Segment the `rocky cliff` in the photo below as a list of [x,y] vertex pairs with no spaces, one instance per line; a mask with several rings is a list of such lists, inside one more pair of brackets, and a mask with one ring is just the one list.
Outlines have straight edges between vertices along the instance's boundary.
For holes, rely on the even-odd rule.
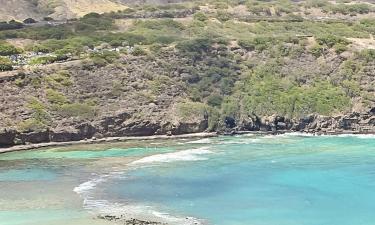
[[[170,135],[210,131],[225,133],[234,133],[246,131],[300,131],[324,133],[374,133],[375,79],[374,21],[370,19],[375,11],[375,7],[367,3],[336,3],[325,1],[320,5],[310,1],[255,1],[216,2],[208,1],[168,5],[137,5],[139,1],[123,1],[104,5],[134,3],[134,8],[100,15],[96,13],[89,14],[79,19],[59,23],[47,22],[14,29],[14,23],[2,23],[4,30],[0,32],[0,71],[15,70],[0,73],[0,146],[46,142],[61,142],[94,138],[166,134]],[[104,3],[110,0],[93,1],[76,5],[72,0],[67,6],[78,9],[88,3]],[[34,6],[43,7],[42,1],[35,1]],[[167,3],[171,1],[150,1],[145,3]],[[49,15],[57,11],[48,11]]]
[[[0,146],[8,146],[16,144],[71,141],[87,139],[120,136],[140,136],[162,134],[181,134],[208,131],[215,131],[227,133],[241,131],[300,131],[325,133],[336,132],[374,132],[375,124],[375,108],[361,106],[358,112],[354,112],[353,108],[336,116],[323,116],[314,114],[293,118],[283,115],[257,115],[249,111],[243,111],[235,116],[227,115],[223,117],[214,113],[212,108],[202,103],[198,103],[190,101],[192,94],[189,82],[195,82],[194,70],[207,71],[210,67],[208,61],[214,61],[231,51],[241,51],[245,58],[246,50],[213,48],[210,53],[199,60],[195,60],[175,50],[168,48],[159,52],[157,56],[145,55],[138,56],[123,55],[114,63],[107,65],[99,65],[90,60],[79,61],[43,66],[16,72],[0,78],[0,99],[2,103],[0,107]],[[315,68],[316,59],[306,55],[285,64],[282,69],[289,74],[294,74],[292,65],[311,69],[304,76],[312,76],[323,73],[326,68]],[[328,63],[338,68],[342,59],[335,57]],[[373,74],[370,70],[363,87],[373,82]],[[327,75],[335,77],[335,68],[328,68]],[[232,67],[234,74],[241,74],[241,67]],[[261,62],[257,58],[263,55],[252,55],[254,62]],[[226,66],[231,69],[230,61]]]

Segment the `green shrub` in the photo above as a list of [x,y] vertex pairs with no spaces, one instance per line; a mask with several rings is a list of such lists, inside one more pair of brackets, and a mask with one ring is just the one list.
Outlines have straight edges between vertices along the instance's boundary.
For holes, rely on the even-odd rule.
[[131,54],[135,56],[138,56],[147,55],[147,53],[142,47],[138,46],[134,47],[134,48]]
[[232,15],[225,11],[218,11],[216,17],[219,21],[224,22],[225,22],[231,19]]
[[208,114],[208,126],[207,130],[209,131],[213,131],[218,130],[218,129],[220,125],[220,121],[221,117],[219,110],[215,108],[210,107],[209,106],[207,110]]
[[57,61],[58,60],[56,56],[42,56],[33,58],[29,61],[29,65],[44,65],[53,63]]
[[46,91],[46,95],[47,99],[51,104],[62,105],[69,102],[69,100],[61,93],[52,89],[47,89]]
[[223,99],[222,105],[221,110],[222,108],[222,116],[229,116],[234,118],[238,118],[240,113],[240,109],[241,105],[240,106],[241,99],[235,95],[231,96],[229,96]]
[[321,8],[330,4],[327,0],[308,0],[305,2],[305,6],[309,8],[312,7],[317,8]]
[[32,112],[31,118],[28,119],[18,124],[18,130],[22,132],[23,131],[39,131],[43,130],[47,128],[50,122],[50,116],[47,111],[45,105],[36,98],[33,97],[28,101],[27,108],[31,110]]
[[104,36],[100,37],[100,39],[104,41],[109,43],[113,40],[117,40],[121,41],[127,45],[132,46],[139,44],[141,44],[147,42],[147,40],[145,36],[140,34],[128,33],[120,33],[118,34],[107,34]]
[[338,36],[327,34],[329,35],[322,35],[316,38],[316,40],[318,43],[318,44],[326,46],[330,48],[334,47],[335,45],[346,46],[349,44],[350,44],[350,42],[344,38]]
[[360,87],[359,83],[353,80],[344,80],[342,83],[342,87],[343,87],[347,95],[351,97],[355,97],[360,95],[361,93]]
[[203,104],[205,103],[193,102],[182,102],[184,103],[179,103],[177,106],[177,115],[184,120],[194,120],[198,118],[200,119],[206,116],[207,114],[207,105]]
[[346,45],[339,43],[340,44],[335,44],[333,47],[336,53],[339,54],[343,53],[343,52],[347,51],[348,48],[347,45]]
[[324,51],[324,47],[318,44],[317,44],[313,46],[309,49],[309,52],[313,55],[318,58],[319,57],[323,55]]
[[48,78],[52,79],[55,82],[62,85],[63,86],[71,86],[73,83],[70,77],[70,75],[68,71],[59,71],[59,72],[48,76]]
[[61,106],[59,110],[60,114],[64,117],[77,117],[83,119],[91,119],[95,117],[96,113],[95,107],[92,106],[86,103],[74,103],[70,104],[65,104]]
[[21,87],[25,86],[25,80],[21,78],[17,78],[14,82],[16,86]]
[[226,77],[222,79],[221,78],[220,84],[220,88],[221,94],[226,95],[228,95],[232,93],[232,88],[233,90],[235,80],[233,76],[229,76],[231,77]]
[[193,18],[196,20],[204,22],[204,21],[208,20],[208,18],[205,14],[201,12],[198,12],[194,14]]
[[349,14],[353,15],[360,14],[366,14],[372,11],[373,9],[373,7],[368,4],[364,3],[356,4],[344,4],[340,3],[342,4],[331,4],[329,8],[330,11],[334,13],[338,13],[346,15]]
[[238,45],[243,48],[249,51],[253,51],[255,49],[255,45],[253,40],[249,39],[242,39],[238,41]]
[[374,62],[375,60],[375,49],[366,49],[364,50],[363,50],[358,54],[359,58],[366,61],[367,62]]
[[270,14],[270,6],[263,4],[254,4],[249,2],[247,5],[247,7],[249,11],[250,12],[257,15],[260,15],[264,13]]
[[[229,115],[234,114],[236,115],[238,111],[242,111],[260,116],[276,114],[291,117],[299,117],[313,113],[325,115],[330,115],[336,112],[342,112],[350,107],[350,99],[343,88],[333,85],[329,82],[325,81],[313,81],[311,85],[300,86],[289,79],[280,75],[280,70],[278,65],[268,61],[265,65],[258,66],[240,83],[236,86],[236,91],[232,97],[224,100],[223,104],[223,111]],[[238,105],[241,105],[241,110],[238,110]]]
[[90,13],[80,18],[74,25],[76,32],[83,32],[87,33],[88,32],[92,32],[98,30],[109,30],[114,28],[114,22],[112,18],[101,15],[97,13]]
[[18,49],[12,45],[5,42],[0,42],[0,56],[7,56],[21,53],[21,50]]
[[[277,41],[274,37],[268,36],[256,36],[255,38],[249,39],[247,41],[246,46],[249,47],[252,45],[254,46],[255,50],[261,52],[265,50],[270,48],[270,47],[274,46],[275,43],[277,43]],[[242,44],[244,44],[243,42]]]
[[10,59],[9,59],[5,57],[1,57],[0,55],[0,71],[9,71],[13,70],[13,64]]
[[207,99],[207,103],[209,106],[216,107],[220,107],[223,100],[223,97],[217,94],[214,94],[210,95]]
[[74,35],[74,33],[71,28],[67,25],[61,25],[57,26],[50,26],[34,27],[30,27],[20,30],[16,33],[18,38],[27,38],[37,40],[57,39],[62,40],[60,39],[65,39],[69,37]]
[[95,65],[100,66],[104,66],[108,64],[112,63],[117,59],[120,57],[119,53],[112,51],[104,51],[100,52],[92,53],[90,54],[90,58],[94,63]]
[[178,43],[178,44],[176,47],[181,51],[187,53],[199,53],[206,52],[211,49],[213,43],[212,39],[206,38],[197,38],[195,39],[189,40]]
[[40,121],[37,120],[33,118],[29,118],[31,119],[27,119],[19,123],[17,127],[18,131],[22,132],[35,131],[41,131],[45,130],[48,126]]
[[160,76],[156,76],[150,83],[151,85],[151,89],[154,94],[161,93],[163,93],[165,90],[170,88],[174,83],[174,82],[170,77],[163,75],[158,75]]
[[30,84],[36,89],[41,88],[42,86],[42,79],[39,77],[35,77],[31,78]]
[[27,46],[26,49],[27,51],[31,51],[39,53],[40,52],[45,53],[49,53],[53,51],[52,49],[44,45],[40,44],[35,44],[31,46]]
[[184,25],[181,23],[177,21],[170,19],[162,19],[158,20],[143,20],[145,21],[139,20],[134,23],[135,28],[132,29],[134,29],[147,28],[145,29],[158,30],[169,29],[182,30],[184,29]]

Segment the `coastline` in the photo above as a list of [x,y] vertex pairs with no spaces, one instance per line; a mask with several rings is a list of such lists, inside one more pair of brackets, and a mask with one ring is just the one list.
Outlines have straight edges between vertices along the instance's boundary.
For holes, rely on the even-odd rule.
[[[83,218],[75,223],[74,224],[84,223],[90,221],[90,223],[99,225],[122,224],[144,225],[148,224],[161,225],[196,225],[198,224],[203,225],[208,224],[203,220],[199,220],[198,218],[186,217],[176,217],[172,215],[164,214],[157,211],[149,211],[152,209],[146,209],[137,205],[118,205],[114,203],[107,205],[110,207],[105,211],[97,211],[99,212],[92,211],[92,216]],[[197,138],[197,139],[206,137],[225,137],[215,133],[193,133],[193,134],[170,136],[161,135],[157,136],[135,137],[113,138],[109,138],[94,140],[79,141],[75,142],[59,143],[70,145],[90,143],[90,144],[101,143],[120,142],[129,140],[168,140],[181,138],[185,138],[189,140],[188,138]],[[320,136],[311,132],[292,132],[278,132],[280,137],[285,136],[293,135],[302,136]],[[265,137],[273,138],[272,132],[240,132],[233,134],[239,137],[243,134],[245,138],[247,134],[262,135],[269,135]],[[342,135],[343,136],[347,135],[352,136],[361,135],[357,133],[337,133],[338,136]],[[129,165],[137,159],[131,159],[125,163],[122,161],[123,165],[129,168]],[[95,174],[94,179],[100,178],[103,174]],[[73,191],[75,192],[84,199],[86,197],[79,192]],[[91,178],[86,182],[92,182]],[[173,220],[179,220],[174,224]],[[375,135],[367,133],[364,135]],[[321,136],[332,136],[327,134]],[[115,170],[113,174],[118,174]],[[222,141],[220,138],[216,141]],[[254,136],[254,138],[258,138],[258,136]],[[108,173],[104,173],[105,177]],[[85,182],[80,184],[87,183]]]
[[32,144],[18,145],[13,146],[5,148],[0,148],[0,154],[19,151],[24,151],[52,147],[60,147],[76,145],[83,144],[88,144],[109,143],[122,142],[138,140],[140,141],[145,140],[166,140],[170,139],[193,138],[203,138],[223,136],[252,134],[257,135],[276,135],[293,133],[308,134],[315,136],[329,135],[375,135],[375,132],[346,131],[331,131],[327,132],[307,131],[299,131],[281,130],[276,131],[233,131],[221,133],[217,132],[204,132],[192,133],[177,135],[162,135],[140,136],[113,137],[108,137],[95,139],[95,138],[76,141],[58,142],[49,142]]
[[77,141],[59,142],[52,142],[33,144],[22,145],[18,145],[6,148],[0,148],[0,154],[19,151],[23,151],[43,148],[50,147],[60,147],[73,145],[84,144],[91,144],[106,143],[121,142],[139,140],[166,140],[170,139],[191,138],[201,138],[216,137],[220,135],[215,132],[204,132],[200,133],[194,133],[178,135],[171,135],[173,136],[165,135],[139,136],[115,137],[109,137],[97,139],[90,139]]

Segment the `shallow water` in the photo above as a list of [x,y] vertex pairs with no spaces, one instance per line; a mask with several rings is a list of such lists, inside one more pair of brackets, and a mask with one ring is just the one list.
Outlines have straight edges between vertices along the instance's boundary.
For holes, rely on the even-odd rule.
[[[329,224],[352,225],[366,225],[375,224],[375,136],[342,136],[316,137],[289,135],[279,136],[255,136],[221,137],[208,139],[149,142],[135,142],[130,144],[92,145],[5,154],[0,156],[0,224],[3,225],[100,224],[105,222],[94,218],[99,214],[127,214],[132,217],[160,218],[174,224],[182,224],[197,221],[210,224],[227,225],[325,225]],[[185,217],[197,218],[187,221]]]

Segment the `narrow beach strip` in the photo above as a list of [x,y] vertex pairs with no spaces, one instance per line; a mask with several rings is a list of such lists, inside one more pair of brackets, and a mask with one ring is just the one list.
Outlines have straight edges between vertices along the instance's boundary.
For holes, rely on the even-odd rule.
[[14,146],[7,148],[0,148],[0,154],[10,152],[30,150],[48,147],[68,146],[72,145],[83,144],[92,144],[103,143],[118,142],[122,142],[136,140],[161,140],[172,139],[195,138],[202,138],[215,137],[219,135],[214,132],[204,132],[202,133],[195,133],[179,135],[161,135],[145,136],[113,137],[109,137],[98,139],[92,139],[76,141],[62,142],[51,142],[34,144],[20,145]]

